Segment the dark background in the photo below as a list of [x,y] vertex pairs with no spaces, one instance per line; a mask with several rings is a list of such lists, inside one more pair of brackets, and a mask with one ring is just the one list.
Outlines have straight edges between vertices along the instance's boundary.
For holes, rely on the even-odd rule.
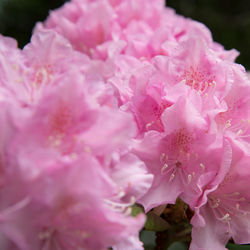
[[[167,5],[174,8],[176,12],[183,15],[200,21],[207,25],[212,32],[215,41],[223,44],[226,49],[235,48],[242,53],[236,62],[243,64],[246,68],[250,70],[250,1],[248,0],[168,0]],[[23,47],[30,39],[32,29],[36,21],[43,21],[47,17],[49,10],[60,7],[67,0],[0,0],[0,32],[4,35],[13,37],[17,39],[20,47]]]

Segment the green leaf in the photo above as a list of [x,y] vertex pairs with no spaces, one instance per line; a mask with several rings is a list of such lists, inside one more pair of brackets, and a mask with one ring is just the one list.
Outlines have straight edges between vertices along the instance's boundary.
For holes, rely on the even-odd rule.
[[188,249],[184,243],[180,242],[175,242],[172,244],[171,245],[168,249],[169,250],[187,250]]
[[157,232],[164,231],[170,228],[170,225],[163,219],[152,212],[149,212],[147,215],[147,219],[145,225],[145,229]]
[[230,250],[250,250],[250,245],[241,245],[231,244],[227,244],[227,248]]
[[134,205],[131,207],[132,211],[131,210],[131,215],[135,217],[139,214],[142,213],[144,213],[144,211],[142,207],[135,204],[136,205]]
[[155,232],[149,231],[145,231],[145,230],[140,233],[140,238],[143,243],[144,249],[147,250],[154,250],[155,246],[155,241],[156,237]]

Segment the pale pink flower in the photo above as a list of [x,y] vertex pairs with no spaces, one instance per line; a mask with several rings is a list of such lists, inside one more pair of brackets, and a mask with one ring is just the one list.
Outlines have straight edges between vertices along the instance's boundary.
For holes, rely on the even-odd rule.
[[[221,154],[223,150],[222,141],[216,140],[216,135],[207,133],[209,125],[196,108],[191,101],[182,97],[174,104],[163,112],[162,117],[164,132],[150,131],[146,133],[144,139],[135,144],[134,149],[136,153],[146,164],[149,170],[154,176],[154,180],[152,186],[146,195],[140,201],[144,206],[147,211],[155,206],[167,203],[174,203],[178,196],[182,195],[183,199],[190,203],[194,203],[198,199],[202,192],[201,188],[214,178],[219,170],[221,165]],[[208,156],[213,154],[213,159]]]
[[[148,1],[114,1],[110,0],[102,1],[82,1],[76,0],[66,4],[61,8],[51,13],[50,18],[46,21],[45,26],[46,28],[53,29],[68,39],[76,49],[85,53],[100,57],[104,57],[106,53],[102,48],[107,41],[108,49],[117,48],[119,49],[120,40],[125,41],[123,48],[128,44],[130,50],[141,51],[141,46],[146,46],[146,42],[141,39],[137,38],[134,42],[126,38],[126,32],[131,33],[128,28],[127,32],[126,27],[130,26],[131,23],[136,23],[142,21],[144,26],[144,24],[149,26],[149,31],[156,27],[159,23],[160,16],[159,14],[163,8],[164,5],[162,0]],[[39,24],[36,29],[39,32],[42,28],[42,24]],[[142,31],[142,35],[146,34],[147,41],[148,39],[146,33]],[[140,11],[142,6],[143,6],[144,11]]]
[[22,50],[17,49],[13,40],[10,47],[4,39],[0,40],[2,44],[0,47],[2,54],[7,50],[10,56],[4,55],[0,61],[1,78],[1,83],[5,88],[9,90],[13,97],[19,100],[23,106],[29,106],[36,102],[42,95],[43,90],[47,87],[54,84],[57,78],[62,76],[62,75],[71,71],[83,71],[90,66],[88,57],[73,51],[70,44],[62,37],[51,31],[44,32],[41,32],[32,37],[32,41]]
[[199,93],[203,97],[209,97],[211,105],[213,101],[210,99],[216,98],[220,100],[227,94],[234,80],[233,70],[234,64],[219,57],[215,51],[210,48],[208,43],[202,38],[195,36],[190,36],[189,38],[179,43],[171,52],[170,59],[169,57],[159,56],[155,58],[155,65],[163,74],[168,82],[169,85],[176,84],[181,82]]
[[191,222],[194,227],[191,249],[223,249],[231,235],[236,243],[249,243],[249,197],[247,190],[249,143],[249,83],[243,67],[232,63],[238,54],[236,50],[225,51],[223,47],[213,41],[210,31],[202,24],[180,16],[170,9],[165,7],[163,0],[126,0],[73,0],[57,10],[53,11],[45,22],[37,25],[30,43],[22,50],[18,49],[15,41],[9,38],[0,37],[0,121],[2,125],[0,135],[0,245],[9,250],[105,249],[112,247],[119,250],[143,249],[137,235],[145,220],[143,214],[134,218],[130,216],[130,206],[137,202],[141,203],[147,211],[159,205],[175,202],[178,196],[196,212]]
[[153,175],[149,174],[145,165],[144,162],[140,161],[135,155],[130,153],[131,154],[126,154],[118,158],[113,160],[111,168],[111,173],[110,173],[112,180],[116,182],[119,187],[120,187],[122,192],[124,192],[124,196],[123,199],[127,200],[133,196],[137,201],[147,192],[150,187],[152,183]]
[[250,115],[249,111],[250,107],[250,101],[249,97],[250,87],[250,82],[246,76],[244,68],[240,65],[234,65],[233,70],[234,77],[235,81],[234,81],[230,90],[224,99],[227,108],[223,111],[218,113],[215,118],[213,122],[215,124],[214,128],[219,132],[230,138],[243,149],[244,148],[246,153],[248,153],[249,147],[249,129],[250,121],[249,119]]
[[218,57],[216,53],[210,49],[204,39],[197,37],[192,37],[179,43],[169,56],[157,56],[152,59],[151,63],[146,60],[141,61],[130,56],[124,55],[117,56],[114,60],[114,75],[107,80],[116,88],[120,96],[121,103],[125,104],[127,109],[133,113],[136,119],[140,137],[147,131],[152,130],[163,131],[163,126],[161,116],[165,109],[174,104],[182,96],[189,96],[195,104],[200,106],[203,117],[208,116],[212,124],[214,118],[218,113],[226,111],[227,105],[224,99],[232,86],[237,80],[233,73],[236,67],[235,65]]
[[18,96],[25,96],[25,94],[23,90],[23,86],[20,86],[20,75],[22,75],[25,69],[23,62],[22,52],[21,50],[17,48],[17,43],[14,39],[1,36],[0,37],[0,85],[6,90],[0,91],[2,92],[7,90],[5,89],[7,89],[11,90],[7,93],[10,95],[14,95],[15,99],[18,92]]
[[178,15],[171,9],[164,7],[164,1],[160,0],[148,1],[134,1],[130,0],[126,1],[100,0],[93,1],[85,0],[73,0],[60,8],[52,12],[44,24],[40,23],[35,27],[35,33],[45,29],[52,29],[61,34],[68,39],[75,49],[87,54],[94,58],[106,59],[114,56],[120,53],[149,59],[157,55],[169,55],[169,51],[183,41],[192,36],[199,36],[206,40],[208,44],[218,55],[222,59],[233,61],[238,54],[235,50],[225,51],[223,47],[213,41],[210,31],[202,24]]
[[140,201],[144,206],[146,211],[158,205],[168,203],[174,203],[178,195],[192,206],[196,203],[202,193],[203,188],[214,178],[220,170],[223,159],[221,155],[227,150],[223,143],[224,132],[217,134],[218,130],[213,119],[220,113],[226,112],[228,107],[226,97],[239,79],[235,72],[238,66],[222,59],[213,51],[209,48],[206,41],[197,37],[192,37],[181,42],[169,57],[165,56],[156,56],[151,63],[145,61],[140,64],[136,64],[128,80],[126,78],[124,89],[120,84],[116,84],[117,76],[109,80],[120,91],[123,100],[127,100],[126,108],[132,112],[136,119],[139,132],[137,136],[138,140],[134,147],[135,152],[146,164],[149,170],[154,176],[154,182],[148,193]]
[[[123,243],[129,249],[142,249],[138,239],[138,233],[144,222],[143,214],[134,218],[129,216],[129,206],[134,203],[131,199],[130,203],[121,202],[119,191],[103,169],[96,159],[89,154],[84,154],[77,160],[70,163],[58,162],[57,167],[48,174],[41,176],[34,181],[25,181],[16,176],[11,180],[10,184],[0,191],[1,195],[5,202],[1,202],[0,223],[0,233],[11,242],[19,249],[28,250],[45,249],[49,250],[64,249],[106,249],[110,246]],[[128,238],[135,238],[129,242]]]
[[191,249],[225,249],[225,245],[231,236],[233,238],[236,244],[246,244],[250,242],[249,219],[249,214],[250,210],[249,203],[250,196],[247,188],[249,180],[249,156],[236,145],[233,145],[233,154],[231,166],[229,165],[205,188],[202,198],[195,208],[195,215],[191,221],[194,226],[192,236],[193,240],[191,245]]
[[[130,216],[130,207],[147,192],[152,182],[152,175],[148,173],[144,163],[131,153],[131,140],[137,133],[136,125],[132,115],[119,109],[113,87],[102,78],[107,74],[104,66],[97,61],[92,61],[86,56],[72,50],[69,44],[61,37],[53,32],[45,31],[34,36],[31,43],[20,52],[22,60],[15,62],[18,66],[15,77],[23,77],[19,85],[22,92],[18,93],[13,82],[8,81],[9,70],[3,71],[8,78],[0,88],[0,101],[2,108],[0,114],[2,125],[0,136],[0,194],[1,198],[0,207],[0,240],[7,249],[80,249],[84,248],[93,249],[105,249],[113,245],[115,249],[142,249],[142,244],[138,238],[138,234],[143,225],[145,219],[143,215],[134,218]],[[47,56],[36,53],[40,49],[46,51]],[[11,61],[6,64],[1,64],[7,68],[11,66]],[[15,53],[20,53],[17,48],[13,47]],[[52,65],[49,70],[47,64]]]
[[[50,168],[51,163],[63,156],[75,158],[80,152],[90,152],[97,156],[110,159],[109,155],[115,150],[129,150],[128,147],[130,140],[136,133],[136,127],[131,115],[110,107],[97,105],[93,98],[89,96],[88,89],[84,82],[83,76],[76,73],[74,74],[65,74],[62,78],[58,78],[57,83],[47,88],[38,102],[28,110],[24,110],[26,118],[13,140],[9,141],[8,151],[10,161],[18,160],[19,167],[27,169],[24,173],[26,177],[36,175],[44,168]],[[12,119],[15,120],[16,113],[13,109]],[[25,147],[21,144],[25,140]],[[36,167],[33,166],[36,161]]]

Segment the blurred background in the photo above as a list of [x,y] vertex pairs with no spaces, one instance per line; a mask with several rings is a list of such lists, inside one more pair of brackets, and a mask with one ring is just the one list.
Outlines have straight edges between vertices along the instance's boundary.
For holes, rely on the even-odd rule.
[[[219,42],[227,49],[236,48],[241,54],[237,60],[237,62],[244,65],[249,71],[250,69],[250,7],[249,0],[208,0],[167,0],[167,6],[174,8],[176,12],[185,16],[202,22],[207,25],[212,32],[215,41]],[[37,21],[44,21],[50,10],[57,8],[68,0],[0,0],[0,33],[4,35],[13,37],[17,39],[20,47],[23,47],[30,39],[32,29]]]

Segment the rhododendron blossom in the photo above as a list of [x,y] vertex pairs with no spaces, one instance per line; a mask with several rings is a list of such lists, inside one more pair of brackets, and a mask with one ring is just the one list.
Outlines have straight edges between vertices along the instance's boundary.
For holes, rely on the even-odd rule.
[[[35,36],[30,44],[22,51],[18,50],[15,46],[11,47],[13,53],[20,54],[20,61],[15,61],[15,68],[24,68],[13,75],[20,78],[19,88],[15,89],[14,82],[3,81],[1,103],[1,119],[5,128],[1,133],[1,196],[4,201],[1,205],[1,221],[0,230],[5,240],[6,247],[20,249],[74,249],[78,248],[105,249],[110,246],[141,249],[141,244],[138,239],[138,233],[143,225],[144,219],[143,214],[135,218],[130,216],[130,206],[149,189],[152,181],[152,175],[147,172],[144,163],[131,153],[130,141],[136,134],[136,125],[131,114],[118,109],[115,99],[108,90],[107,85],[102,78],[92,77],[91,63],[87,57],[74,52],[64,39],[52,32],[44,32]],[[31,51],[39,49],[36,44],[43,40],[43,45],[50,53],[45,62],[39,61],[37,55]],[[62,59],[57,51],[64,48],[68,49],[68,56]],[[8,77],[7,64],[2,64],[2,69]],[[97,87],[99,93],[90,94]],[[48,68],[46,62],[53,66],[53,70]],[[98,227],[102,220],[105,227]],[[100,220],[96,218],[96,214],[100,214]],[[135,173],[134,177],[130,175],[130,171]],[[76,186],[78,177],[80,186]],[[70,67],[65,67],[70,60]],[[129,169],[128,174],[122,169]],[[41,210],[44,216],[40,217]],[[94,237],[99,234],[98,240]],[[93,180],[96,184],[88,182]],[[29,219],[31,214],[33,219]]]
[[0,36],[0,198],[0,248],[8,250],[108,250],[138,250],[144,247],[138,235],[143,229],[157,231],[156,249],[164,249],[174,240],[188,239],[191,250],[223,250],[228,241],[238,244],[250,244],[250,214],[248,182],[249,178],[250,132],[250,81],[244,67],[233,62],[239,53],[234,49],[227,51],[219,44],[213,41],[210,31],[202,24],[176,14],[172,9],[165,7],[163,0],[71,0],[58,9],[51,12],[45,22],[36,24],[31,40],[23,49],[19,49],[14,39]]

